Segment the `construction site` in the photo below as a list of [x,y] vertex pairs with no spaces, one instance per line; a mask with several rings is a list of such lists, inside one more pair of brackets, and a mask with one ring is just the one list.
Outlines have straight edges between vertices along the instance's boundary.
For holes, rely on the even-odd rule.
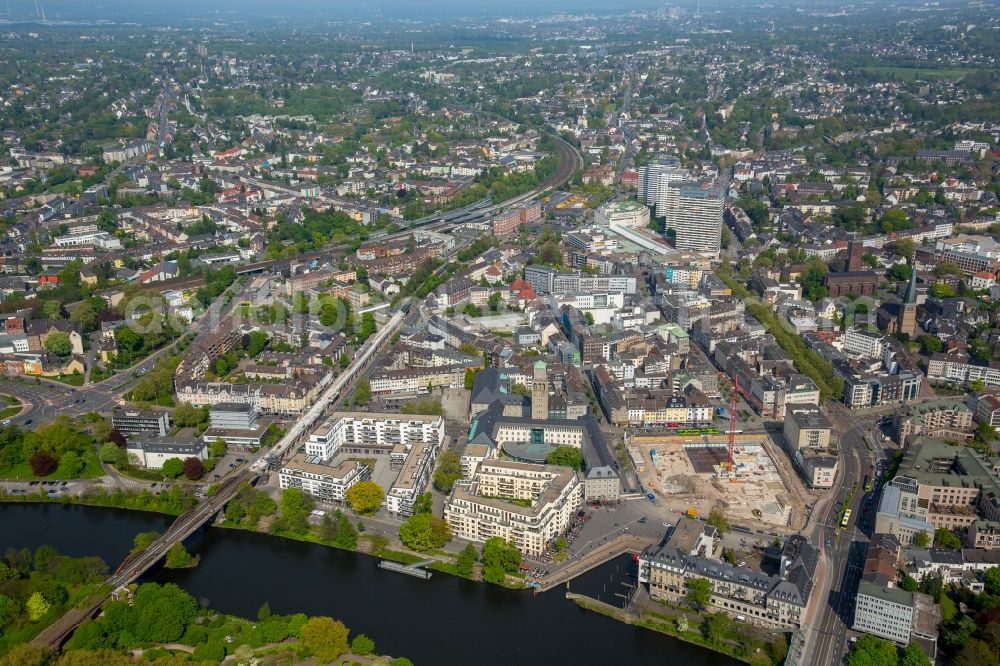
[[732,468],[728,463],[728,444],[706,438],[636,436],[631,439],[628,449],[644,487],[675,510],[692,510],[699,515],[706,515],[714,508],[720,508],[734,522],[750,526],[760,522],[783,528],[790,525],[794,503],[793,496],[765,446],[766,434],[741,436],[742,442],[734,447]]
[[737,394],[745,395],[736,382],[729,411],[729,427],[726,433],[688,435],[635,433],[626,439],[628,452],[644,488],[674,512],[685,512],[692,515],[706,515],[713,509],[720,509],[734,523],[749,527],[766,525],[780,528],[795,527],[805,515],[804,506],[810,500],[790,464],[766,433],[739,433],[736,426]]

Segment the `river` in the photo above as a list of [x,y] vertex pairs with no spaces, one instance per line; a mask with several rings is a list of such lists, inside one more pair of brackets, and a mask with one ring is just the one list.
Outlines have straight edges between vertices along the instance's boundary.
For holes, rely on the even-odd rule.
[[[726,657],[642,628],[633,627],[582,609],[566,599],[562,588],[538,595],[490,586],[437,573],[428,581],[380,570],[373,557],[250,532],[216,529],[203,530],[187,542],[190,551],[203,557],[199,566],[189,570],[153,570],[146,580],[175,583],[222,612],[252,618],[265,600],[273,612],[331,616],[344,622],[355,633],[365,633],[373,639],[380,653],[410,657],[417,666],[541,664],[604,664],[675,663],[720,666],[737,663]],[[129,550],[136,532],[163,529],[173,520],[168,516],[107,508],[50,504],[0,504],[0,551],[49,545],[70,556],[97,555],[114,568]],[[571,582],[572,590],[614,603],[630,558],[623,557]]]

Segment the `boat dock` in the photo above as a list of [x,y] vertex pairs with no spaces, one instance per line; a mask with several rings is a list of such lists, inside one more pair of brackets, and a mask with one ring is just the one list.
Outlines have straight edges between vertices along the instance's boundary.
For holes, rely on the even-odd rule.
[[423,567],[431,564],[436,560],[430,559],[409,565],[405,565],[398,562],[383,559],[378,563],[379,568],[404,574],[424,579],[429,579],[433,573]]

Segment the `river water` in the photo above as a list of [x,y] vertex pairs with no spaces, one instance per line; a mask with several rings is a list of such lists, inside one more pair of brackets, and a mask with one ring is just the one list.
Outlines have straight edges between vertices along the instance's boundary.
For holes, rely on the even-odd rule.
[[[565,599],[562,587],[540,595],[471,582],[436,572],[429,581],[377,569],[375,558],[306,543],[236,530],[206,529],[187,541],[190,552],[203,556],[199,566],[189,570],[153,570],[146,580],[175,583],[220,611],[252,618],[265,600],[273,612],[331,616],[342,621],[355,633],[365,633],[375,641],[379,653],[409,657],[417,666],[571,664],[635,664],[670,663],[712,666],[734,665],[729,658],[645,629],[630,626],[582,609]],[[129,550],[136,532],[165,529],[172,519],[161,515],[97,507],[32,504],[0,504],[0,550],[51,545],[62,553],[75,556],[94,555],[102,557],[113,569]],[[572,590],[618,604],[630,558],[622,557],[571,582]]]

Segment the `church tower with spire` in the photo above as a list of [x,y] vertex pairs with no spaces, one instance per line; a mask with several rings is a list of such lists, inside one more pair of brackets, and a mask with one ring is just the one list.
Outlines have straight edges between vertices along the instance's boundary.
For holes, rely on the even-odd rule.
[[902,307],[899,325],[899,331],[907,334],[912,337],[916,335],[917,331],[917,323],[916,312],[917,304],[916,267],[914,266],[911,271],[910,280],[905,295]]

